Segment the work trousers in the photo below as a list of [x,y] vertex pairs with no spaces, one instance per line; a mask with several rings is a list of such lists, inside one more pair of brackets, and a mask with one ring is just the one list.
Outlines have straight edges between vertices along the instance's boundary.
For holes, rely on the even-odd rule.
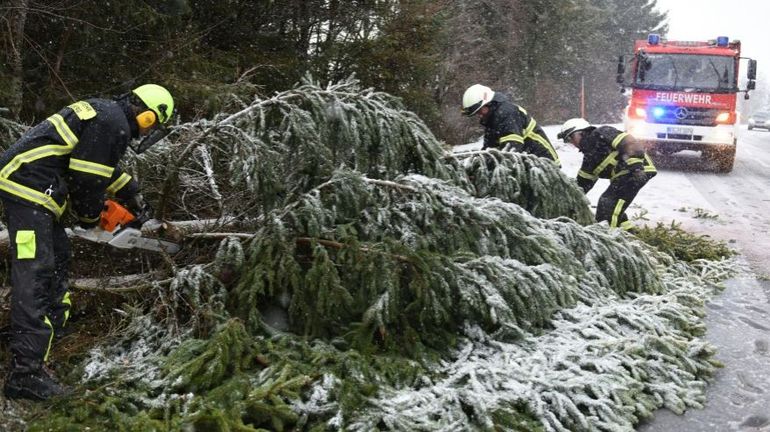
[[54,215],[42,209],[3,198],[6,223],[8,227],[11,263],[11,340],[12,369],[17,372],[33,371],[41,367],[47,359],[55,331],[64,327],[69,316],[70,302],[68,288],[68,271],[71,252],[69,239],[64,228]]
[[596,222],[609,221],[610,227],[620,227],[624,229],[631,228],[632,225],[625,212],[642,187],[657,173],[650,173],[626,174],[616,178],[611,181],[609,186],[600,197],[597,205],[596,216]]

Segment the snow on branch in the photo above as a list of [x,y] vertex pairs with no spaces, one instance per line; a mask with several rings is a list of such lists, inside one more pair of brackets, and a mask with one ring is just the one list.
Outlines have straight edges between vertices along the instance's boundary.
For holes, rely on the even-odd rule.
[[585,196],[552,163],[532,156],[492,151],[450,156],[422,122],[393,96],[360,87],[354,79],[323,86],[308,78],[295,88],[254,102],[236,113],[177,126],[172,137],[128,164],[166,210],[164,220],[214,219],[238,221],[235,234],[219,227],[182,232],[199,246],[200,255],[171,269],[173,275],[154,286],[143,310],[130,310],[132,319],[122,342],[94,349],[86,365],[84,379],[93,390],[87,404],[71,400],[41,419],[38,429],[56,429],[56,425],[97,429],[106,415],[113,428],[144,431],[159,426],[205,430],[212,425],[229,430],[536,430],[559,431],[628,430],[663,405],[677,412],[703,404],[703,388],[716,369],[712,347],[703,340],[703,305],[721,279],[736,271],[731,261],[685,264],[603,224],[593,224]]

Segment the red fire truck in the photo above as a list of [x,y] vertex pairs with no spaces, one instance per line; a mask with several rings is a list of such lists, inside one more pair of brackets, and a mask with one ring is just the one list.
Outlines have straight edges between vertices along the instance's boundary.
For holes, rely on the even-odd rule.
[[717,170],[721,172],[730,172],[733,167],[737,140],[736,136],[739,114],[736,110],[737,93],[744,92],[747,100],[749,90],[755,89],[756,69],[756,60],[748,59],[746,90],[738,89],[738,75],[740,59],[740,43],[721,36],[711,41],[668,41],[653,33],[647,40],[637,40],[630,64],[630,83],[625,85],[625,60],[621,55],[618,66],[618,82],[621,86],[630,88],[630,100],[626,109],[624,121],[626,130],[645,144],[654,158],[658,155],[668,155],[684,150],[699,151],[701,157],[715,162]]

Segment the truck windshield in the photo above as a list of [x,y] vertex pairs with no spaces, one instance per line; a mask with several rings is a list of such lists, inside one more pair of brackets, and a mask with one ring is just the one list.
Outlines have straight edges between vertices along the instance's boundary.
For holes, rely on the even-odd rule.
[[727,92],[737,90],[737,83],[735,77],[735,57],[724,56],[683,54],[658,54],[642,53],[637,58],[636,75],[634,81],[634,87],[647,89],[714,92]]

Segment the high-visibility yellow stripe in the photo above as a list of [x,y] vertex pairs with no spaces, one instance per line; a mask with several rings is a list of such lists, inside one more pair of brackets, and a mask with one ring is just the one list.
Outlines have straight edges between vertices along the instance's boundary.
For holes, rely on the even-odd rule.
[[523,108],[519,106],[517,106],[520,112],[521,112],[526,115],[528,114],[527,111]]
[[65,327],[69,317],[70,313],[71,303],[70,293],[68,290],[64,295],[62,299],[61,303],[67,306],[67,307],[64,312],[64,319],[61,327]]
[[646,159],[648,165],[645,166],[644,171],[647,172],[657,172],[656,168],[651,158],[648,154],[645,153],[645,161]]
[[629,135],[628,133],[623,132],[616,136],[613,140],[611,144],[612,148],[616,149],[620,143],[625,137]]
[[0,178],[0,189],[10,194],[14,195],[31,202],[40,205],[49,210],[58,217],[62,215],[66,206],[66,201],[63,206],[59,206],[51,196],[14,182],[5,178]]
[[511,141],[522,143],[524,142],[524,138],[522,136],[515,134],[510,134],[499,138],[499,143],[501,143]]
[[39,147],[33,149],[19,154],[14,157],[0,172],[0,177],[7,178],[14,172],[24,164],[33,162],[39,159],[51,156],[63,156],[71,153],[73,147],[64,146],[57,144],[52,144]]
[[50,333],[48,345],[45,353],[43,361],[47,362],[51,347],[54,335],[54,329],[52,324],[47,316],[44,316],[44,322],[50,329]]
[[54,156],[64,156],[70,154],[78,142],[78,138],[68,126],[61,115],[55,114],[47,119],[54,127],[65,144],[51,144],[37,147],[17,155],[0,171],[0,189],[26,200],[44,207],[50,210],[58,217],[62,215],[64,206],[60,206],[48,195],[7,179],[23,165],[44,158]]
[[611,165],[613,166],[617,164],[616,158],[618,154],[617,151],[613,151],[594,169],[593,174],[597,176],[607,167]]
[[626,169],[625,169],[613,174],[611,177],[611,180],[613,180],[618,177],[629,173],[630,171]]
[[545,139],[540,135],[534,132],[529,134],[528,138],[530,138],[541,144],[549,153],[552,157],[554,162],[558,165],[560,165],[560,162],[558,154],[550,143],[550,142]]
[[63,156],[71,153],[78,141],[78,139],[66,124],[60,115],[55,114],[47,119],[55,128],[66,145],[53,144],[37,147],[28,151],[16,155],[0,172],[0,177],[7,178],[23,164],[29,163],[45,157],[54,156]]
[[530,121],[527,127],[525,128],[523,136],[524,134],[525,138],[526,136],[531,135],[537,125],[536,121],[534,119],[530,119]]
[[623,199],[619,199],[615,206],[614,211],[613,211],[610,223],[610,227],[618,227],[618,219],[620,215],[622,212],[623,206],[625,202]]
[[634,227],[634,225],[631,221],[627,220],[620,224],[620,228],[624,230],[628,230]]
[[70,158],[69,168],[72,170],[83,172],[100,176],[104,177],[111,178],[115,168],[104,165],[84,160],[74,158]]
[[58,114],[53,114],[55,115],[50,116],[47,120],[52,123],[55,128],[68,147],[74,147],[79,141],[76,135],[74,134],[66,123],[62,116]]
[[642,163],[645,161],[641,158],[630,158],[625,162],[629,165],[631,165],[637,163]]
[[106,190],[107,194],[113,196],[121,189],[130,181],[132,177],[126,173],[122,173],[113,183],[108,186]]
[[584,171],[582,170],[581,169],[578,173],[578,176],[589,180],[595,180],[599,177],[597,176],[592,174]]

